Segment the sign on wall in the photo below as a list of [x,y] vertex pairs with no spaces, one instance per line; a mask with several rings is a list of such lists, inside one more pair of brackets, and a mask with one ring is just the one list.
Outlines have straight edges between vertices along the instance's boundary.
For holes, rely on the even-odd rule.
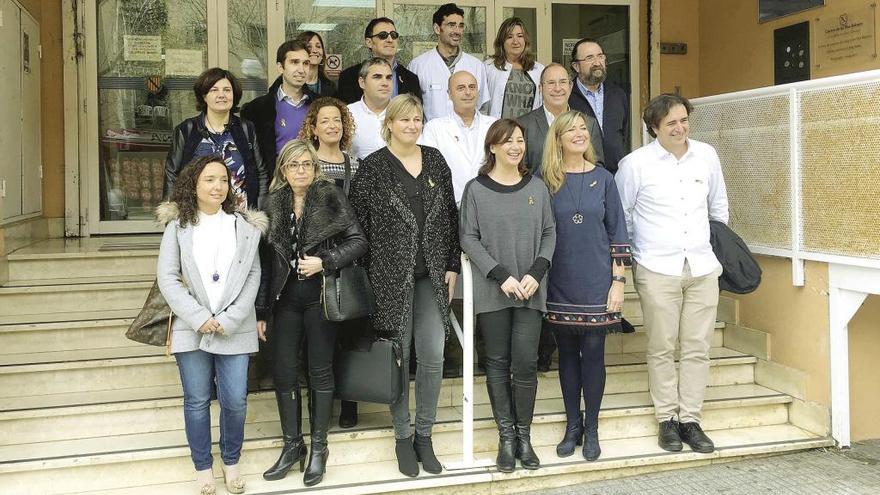
[[876,3],[867,7],[843,11],[831,12],[816,19],[814,27],[814,66],[826,72],[837,68],[844,69],[855,64],[876,59],[877,55],[875,27]]

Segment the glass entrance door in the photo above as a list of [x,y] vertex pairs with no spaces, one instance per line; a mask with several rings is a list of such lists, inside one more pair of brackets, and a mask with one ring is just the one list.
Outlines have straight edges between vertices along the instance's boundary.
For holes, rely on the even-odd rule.
[[551,31],[548,2],[537,0],[500,0],[495,3],[495,11],[496,27],[489,37],[489,44],[493,44],[499,26],[507,19],[511,17],[518,17],[522,20],[529,35],[530,41],[539,62],[546,65],[551,58]]

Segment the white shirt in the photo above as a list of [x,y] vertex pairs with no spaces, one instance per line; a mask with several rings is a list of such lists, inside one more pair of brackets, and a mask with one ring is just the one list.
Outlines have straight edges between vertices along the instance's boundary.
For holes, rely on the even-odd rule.
[[460,203],[464,188],[469,181],[475,177],[485,158],[484,143],[489,128],[496,118],[475,112],[475,116],[470,126],[466,126],[458,114],[453,112],[451,115],[431,120],[425,126],[418,143],[437,148],[444,157],[450,169],[452,178],[456,203]]
[[362,96],[360,101],[348,105],[356,125],[355,133],[352,140],[351,154],[361,161],[370,154],[386,146],[387,145],[381,135],[381,131],[387,107],[379,113],[375,113],[368,108]]
[[[220,311],[220,307],[227,279],[236,249],[235,216],[224,212],[220,209],[216,214],[210,215],[198,212],[199,221],[193,228],[193,254],[199,274],[209,300],[210,306],[209,310],[215,314]],[[215,273],[220,277],[214,282],[213,277]]]
[[454,113],[448,94],[448,81],[451,74],[466,70],[476,78],[480,94],[477,108],[481,108],[489,99],[487,88],[487,79],[485,65],[475,57],[460,51],[460,58],[451,71],[435,47],[413,59],[407,68],[418,76],[421,88],[425,119],[429,120]]
[[651,271],[669,276],[681,276],[686,260],[694,277],[707,275],[720,266],[710,246],[709,219],[728,222],[728,205],[724,180],[717,151],[708,144],[689,139],[687,151],[680,160],[655,141],[632,152],[621,160],[615,178],[623,208],[636,262]]

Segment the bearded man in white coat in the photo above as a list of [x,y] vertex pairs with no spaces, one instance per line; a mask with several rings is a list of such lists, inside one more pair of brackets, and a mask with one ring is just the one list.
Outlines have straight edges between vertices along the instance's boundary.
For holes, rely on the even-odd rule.
[[450,168],[451,172],[456,204],[459,204],[466,184],[472,179],[476,177],[485,157],[484,144],[489,127],[497,118],[481,114],[477,109],[480,88],[474,75],[466,71],[458,71],[448,78],[448,95],[452,103],[453,112],[449,115],[431,120],[424,127],[420,143],[440,150]]
[[489,98],[485,65],[475,57],[463,52],[460,47],[463,31],[465,27],[463,10],[453,3],[449,3],[440,6],[433,15],[433,29],[438,38],[438,43],[436,47],[414,58],[407,68],[418,76],[422,92],[422,99],[426,121],[452,114],[452,105],[448,93],[449,76],[460,71],[470,72],[477,80],[480,92],[477,104],[477,108],[488,102]]

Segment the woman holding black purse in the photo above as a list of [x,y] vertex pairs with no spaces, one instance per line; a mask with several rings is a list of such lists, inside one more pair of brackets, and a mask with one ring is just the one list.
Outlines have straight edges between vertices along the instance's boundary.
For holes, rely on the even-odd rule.
[[270,223],[267,243],[263,244],[261,285],[256,304],[260,328],[265,328],[267,319],[272,318],[272,328],[268,337],[273,363],[273,374],[284,442],[279,460],[262,475],[268,480],[282,479],[297,461],[302,471],[306,451],[299,422],[300,409],[298,369],[299,347],[305,337],[311,390],[311,453],[303,481],[306,486],[313,486],[322,480],[328,456],[327,435],[334,394],[333,356],[336,344],[336,326],[324,318],[321,305],[322,271],[335,271],[351,263],[366,252],[366,238],[343,192],[321,174],[314,147],[298,139],[289,142],[281,150],[267,205]]

